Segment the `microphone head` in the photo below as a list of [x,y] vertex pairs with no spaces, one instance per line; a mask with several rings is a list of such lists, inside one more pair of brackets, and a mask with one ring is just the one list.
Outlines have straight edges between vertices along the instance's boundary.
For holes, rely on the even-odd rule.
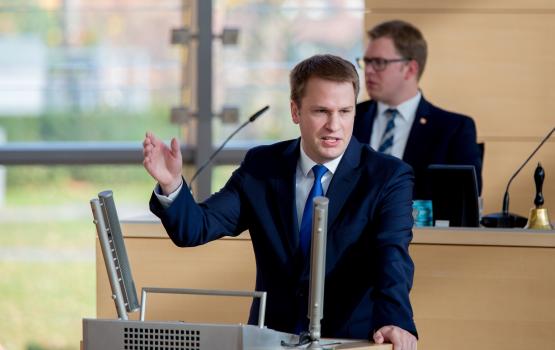
[[261,109],[254,114],[249,118],[249,122],[254,122],[255,120],[269,109],[269,105],[267,105]]
[[200,166],[194,174],[189,182],[189,188],[191,191],[193,182],[202,171],[212,160],[223,148],[232,137],[244,127],[255,120],[261,115],[269,109],[269,104],[258,111],[254,114],[230,135],[227,138],[210,156],[206,162]]

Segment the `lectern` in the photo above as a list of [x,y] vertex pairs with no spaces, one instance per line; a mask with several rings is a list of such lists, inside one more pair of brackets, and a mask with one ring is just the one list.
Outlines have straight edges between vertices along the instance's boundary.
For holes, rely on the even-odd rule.
[[[327,227],[327,199],[320,197],[316,198],[313,219],[313,236],[311,254],[311,283],[309,316],[310,320],[310,331],[302,336],[280,332],[265,327],[264,322],[266,292],[232,291],[148,287],[142,289],[141,305],[139,305],[115,206],[112,191],[100,192],[97,198],[91,200],[91,206],[99,240],[111,287],[112,293],[119,319],[83,319],[83,350],[94,350],[118,349],[127,350],[205,350],[209,349],[232,350],[255,349],[259,350],[304,348],[321,349],[391,349],[390,345],[371,345],[365,341],[326,339],[320,339],[320,322],[323,305],[323,275],[325,259],[325,242]],[[259,325],[191,323],[174,321],[149,321],[145,320],[148,293],[160,293],[247,297],[260,299]],[[140,321],[129,320],[127,312],[137,311],[140,306]]]

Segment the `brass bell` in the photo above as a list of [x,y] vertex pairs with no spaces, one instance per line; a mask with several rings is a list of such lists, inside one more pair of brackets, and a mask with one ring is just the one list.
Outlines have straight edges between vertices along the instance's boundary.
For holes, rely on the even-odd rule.
[[539,162],[534,174],[534,178],[536,187],[536,194],[535,198],[534,203],[536,207],[531,209],[530,210],[529,218],[527,223],[525,229],[549,230],[553,229],[553,225],[551,223],[549,219],[547,208],[542,208],[544,201],[542,190],[543,183],[545,178],[545,173],[543,168]]
[[530,211],[528,222],[524,229],[548,230],[554,229],[550,222],[548,214],[547,208],[531,208]]

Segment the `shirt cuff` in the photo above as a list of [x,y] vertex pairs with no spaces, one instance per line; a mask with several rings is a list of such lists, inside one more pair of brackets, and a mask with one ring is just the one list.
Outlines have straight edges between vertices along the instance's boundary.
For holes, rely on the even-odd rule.
[[183,179],[179,187],[174,191],[168,195],[167,196],[163,194],[159,184],[157,184],[154,190],[154,193],[158,199],[160,203],[164,209],[168,208],[179,194],[183,186]]

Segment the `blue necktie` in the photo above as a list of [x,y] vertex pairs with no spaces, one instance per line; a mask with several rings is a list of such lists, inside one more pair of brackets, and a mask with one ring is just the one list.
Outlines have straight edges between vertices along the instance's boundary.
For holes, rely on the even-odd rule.
[[381,143],[377,151],[387,154],[391,154],[394,138],[394,131],[395,125],[394,120],[398,113],[397,109],[387,109],[385,112],[389,119],[386,128],[382,137]]
[[308,254],[310,244],[312,229],[312,223],[313,201],[314,197],[322,196],[324,195],[321,180],[323,175],[327,172],[327,168],[323,165],[317,164],[312,169],[314,176],[314,183],[307,198],[302,217],[300,229],[300,244],[303,255],[305,258]]

